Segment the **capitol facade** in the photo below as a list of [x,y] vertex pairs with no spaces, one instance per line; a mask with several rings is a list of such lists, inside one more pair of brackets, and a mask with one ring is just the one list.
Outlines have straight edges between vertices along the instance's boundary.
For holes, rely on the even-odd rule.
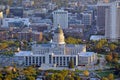
[[16,53],[15,54],[15,62],[25,66],[29,66],[34,64],[35,65],[41,66],[43,64],[51,65],[55,65],[59,67],[67,67],[69,64],[70,60],[73,60],[75,66],[88,65],[95,64],[97,60],[97,53],[91,52],[86,52],[86,45],[83,44],[79,45],[70,44],[66,44],[64,40],[64,34],[62,29],[59,25],[56,30],[54,32],[53,41],[52,39],[49,43],[45,44],[36,44],[32,45],[32,50],[30,51],[20,51]]

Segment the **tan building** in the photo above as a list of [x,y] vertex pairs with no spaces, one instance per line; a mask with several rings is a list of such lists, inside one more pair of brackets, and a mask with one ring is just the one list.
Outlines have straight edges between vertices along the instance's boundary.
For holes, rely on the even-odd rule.
[[42,37],[43,39],[42,35],[43,37],[42,32],[33,31],[29,28],[25,28],[25,29],[22,30],[24,31],[18,32],[18,39],[21,40],[32,41],[30,40],[38,42],[42,41]]
[[8,39],[9,36],[7,31],[0,31],[0,40],[4,40]]

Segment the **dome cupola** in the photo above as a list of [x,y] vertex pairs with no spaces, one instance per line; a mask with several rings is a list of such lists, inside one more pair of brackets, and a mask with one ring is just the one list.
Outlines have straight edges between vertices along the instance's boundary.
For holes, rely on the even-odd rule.
[[65,44],[64,38],[64,34],[62,29],[59,24],[56,30],[55,30],[53,38],[53,42],[57,43],[58,44]]

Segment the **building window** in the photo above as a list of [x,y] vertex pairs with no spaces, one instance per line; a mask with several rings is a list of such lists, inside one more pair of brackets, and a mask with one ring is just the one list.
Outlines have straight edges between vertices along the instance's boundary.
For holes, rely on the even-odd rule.
[[53,64],[55,64],[55,57],[53,57]]
[[51,65],[51,57],[53,56],[49,55],[49,62]]
[[36,57],[36,63],[38,63],[38,57]]
[[28,57],[26,57],[26,65],[28,65]]
[[29,57],[29,63],[31,63],[31,57]]
[[39,57],[39,63],[41,66],[41,57]]
[[45,57],[43,57],[43,63],[45,63]]
[[33,56],[33,65],[35,62],[35,58]]
[[58,56],[56,60],[57,64],[58,66],[59,61],[59,57]]
[[62,66],[62,57],[60,57],[60,66]]

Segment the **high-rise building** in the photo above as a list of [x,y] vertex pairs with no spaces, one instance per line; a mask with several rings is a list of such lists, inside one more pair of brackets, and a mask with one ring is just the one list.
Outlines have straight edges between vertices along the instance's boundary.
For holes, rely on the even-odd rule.
[[116,1],[116,2],[111,3],[110,8],[109,7],[106,11],[106,24],[105,27],[106,25],[105,30],[105,34],[106,38],[112,41],[115,41],[120,40],[120,1]]
[[82,16],[82,23],[85,25],[91,25],[92,23],[92,14],[88,13],[83,13]]
[[61,25],[61,26],[63,29],[68,28],[68,12],[63,10],[58,10],[54,12],[53,13],[53,26],[56,27],[59,25],[57,24]]
[[97,19],[96,23],[98,32],[103,33],[101,34],[105,34],[105,11],[109,6],[109,4],[107,3],[98,3],[97,6]]

